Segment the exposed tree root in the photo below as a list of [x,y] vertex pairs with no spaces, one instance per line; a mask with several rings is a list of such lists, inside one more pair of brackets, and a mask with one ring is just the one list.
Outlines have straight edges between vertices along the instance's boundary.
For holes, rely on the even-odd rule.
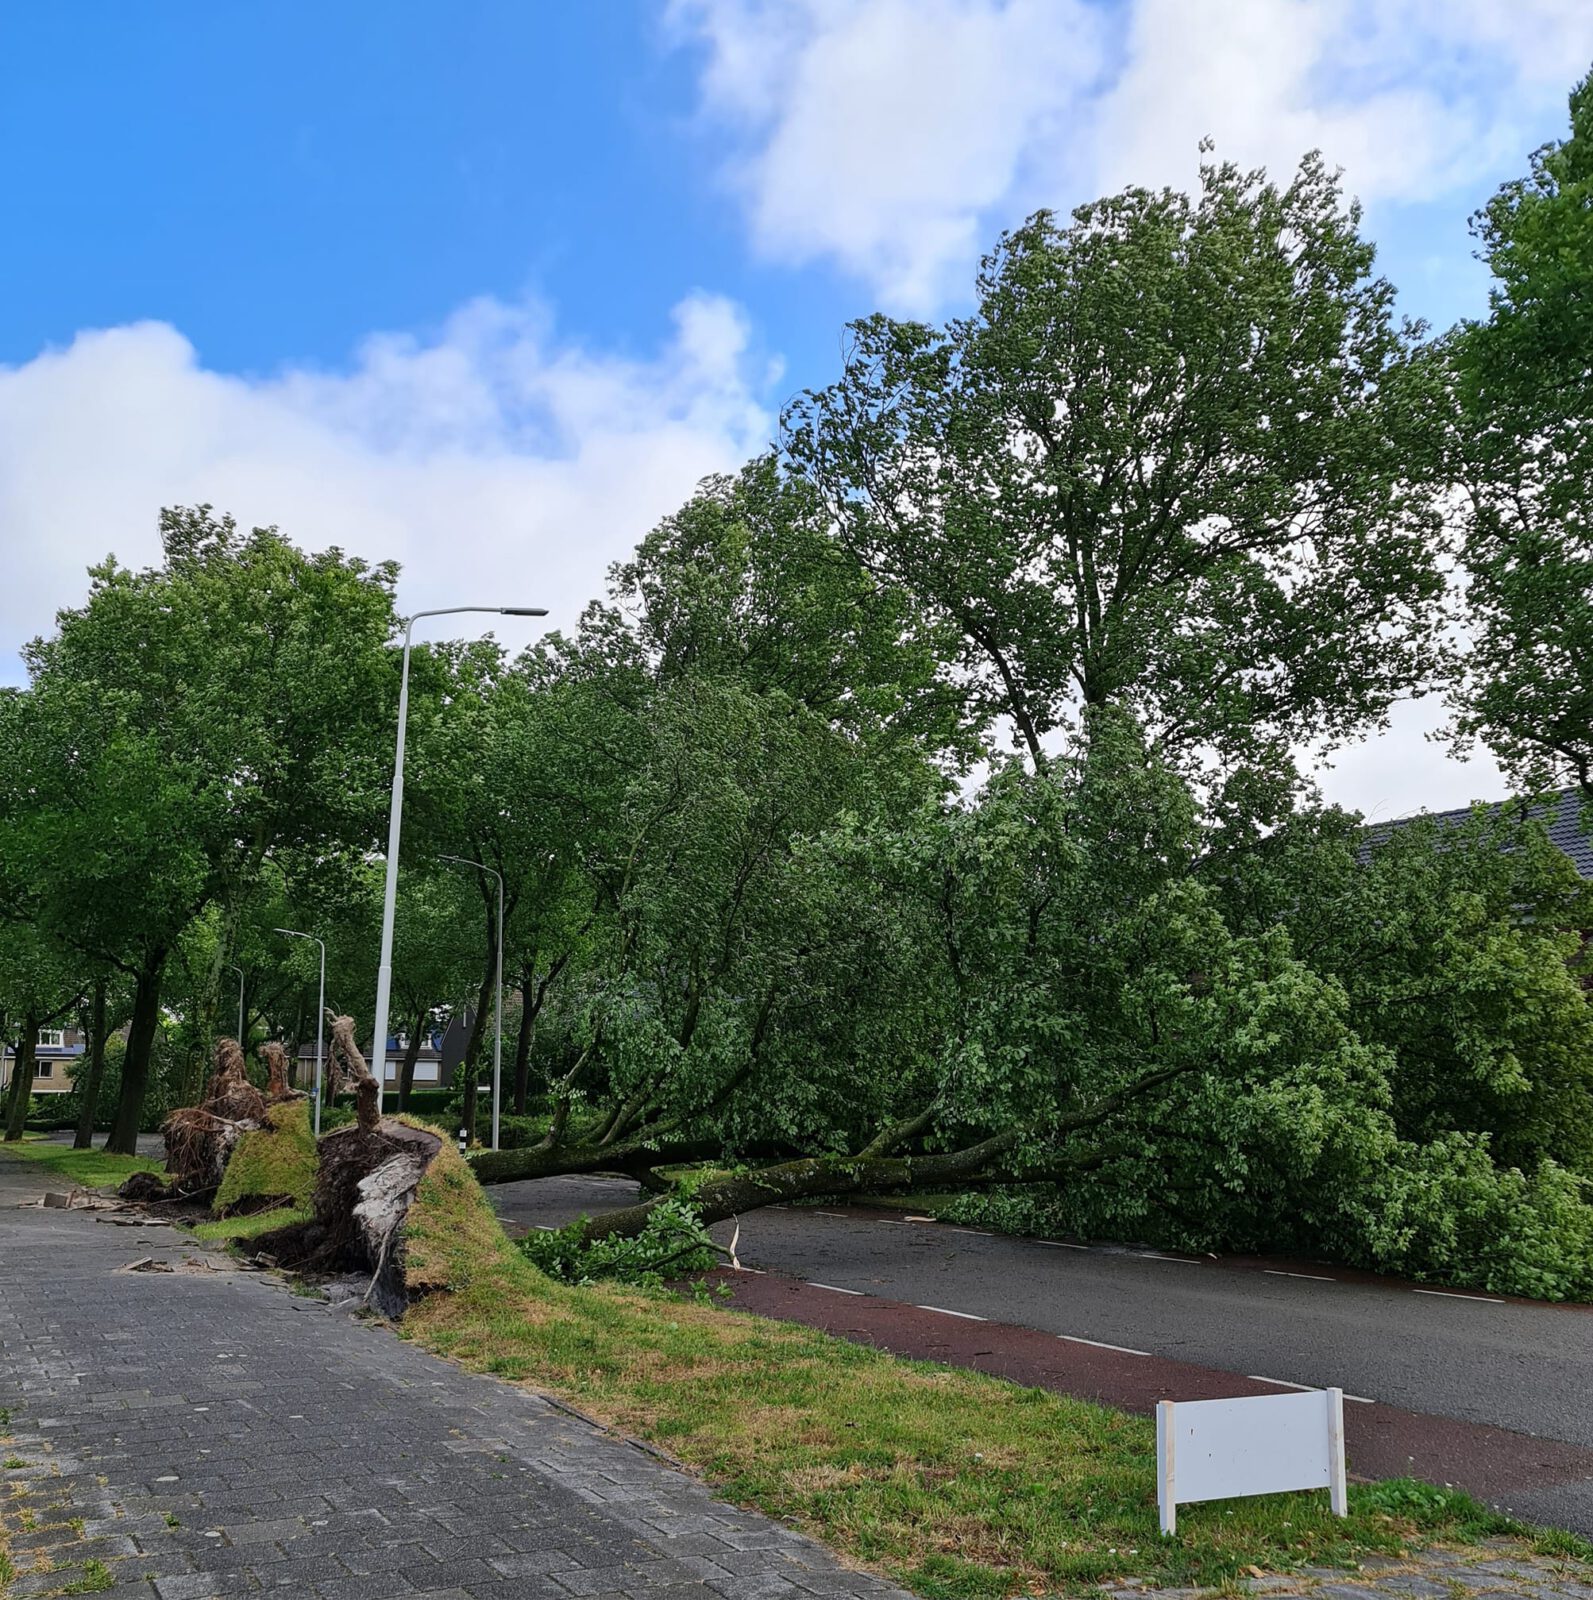
[[232,1038],[218,1040],[215,1052],[216,1067],[200,1104],[172,1111],[163,1125],[167,1179],[163,1182],[152,1174],[134,1174],[119,1190],[123,1198],[146,1201],[204,1197],[220,1187],[231,1152],[244,1134],[265,1125],[266,1099],[248,1079],[242,1047]]
[[366,1300],[385,1315],[400,1315],[407,1301],[403,1267],[403,1224],[419,1183],[443,1144],[438,1134],[402,1121],[379,1117],[375,1082],[355,1042],[352,1018],[332,1017],[332,1066],[344,1085],[355,1092],[357,1121],[321,1137],[312,1216],[308,1221],[268,1232],[253,1242],[252,1252],[291,1268],[326,1272],[359,1271],[372,1274]]

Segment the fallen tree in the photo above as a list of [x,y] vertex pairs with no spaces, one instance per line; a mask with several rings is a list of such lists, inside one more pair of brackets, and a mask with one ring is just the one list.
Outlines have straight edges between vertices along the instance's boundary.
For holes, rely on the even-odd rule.
[[365,1300],[387,1316],[400,1314],[408,1300],[404,1271],[403,1226],[418,1187],[444,1143],[439,1135],[424,1126],[379,1115],[377,1084],[355,1042],[353,1018],[330,1015],[332,1072],[344,1092],[352,1088],[355,1099],[356,1122],[321,1136],[317,1151],[318,1160],[310,1219],[261,1234],[251,1247],[255,1255],[298,1270],[370,1273]]

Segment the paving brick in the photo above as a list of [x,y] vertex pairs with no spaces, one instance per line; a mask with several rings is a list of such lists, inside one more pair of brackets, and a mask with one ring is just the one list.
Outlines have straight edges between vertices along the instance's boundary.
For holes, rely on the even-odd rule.
[[6,1249],[0,1257],[0,1386],[8,1391],[16,1453],[30,1462],[28,1494],[61,1503],[53,1518],[82,1517],[88,1553],[115,1564],[114,1600],[209,1600],[268,1593],[332,1600],[636,1600],[738,1600],[813,1595],[790,1580],[805,1571],[824,1576],[837,1600],[906,1600],[900,1591],[845,1568],[827,1552],[774,1523],[715,1501],[705,1486],[525,1392],[453,1368],[392,1336],[295,1295],[267,1276],[227,1270],[205,1275],[118,1273],[133,1256],[195,1248],[167,1231],[100,1227],[87,1212],[11,1209],[37,1175],[0,1156],[0,1209],[5,1213]]

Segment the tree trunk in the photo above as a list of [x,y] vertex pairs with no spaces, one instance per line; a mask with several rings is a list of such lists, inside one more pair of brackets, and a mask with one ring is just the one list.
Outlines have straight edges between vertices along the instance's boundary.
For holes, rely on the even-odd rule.
[[7,1143],[21,1140],[32,1092],[37,1047],[38,1022],[35,1016],[28,1014],[23,1018],[23,1028],[13,1060],[13,1070],[8,1097],[4,1137]]
[[528,962],[520,977],[521,1009],[513,1068],[513,1090],[512,1111],[517,1116],[525,1116],[528,1096],[530,1047],[534,1036],[539,999],[533,999],[534,965]]
[[468,1142],[474,1144],[476,1137],[478,1095],[476,1089],[480,1067],[480,1055],[490,1009],[493,1003],[496,962],[496,932],[495,923],[489,925],[487,959],[478,996],[478,1003],[465,1053],[463,1070],[464,1108],[463,1122]]
[[123,1068],[120,1099],[111,1131],[103,1148],[108,1152],[135,1155],[149,1076],[153,1043],[158,1022],[160,990],[164,961],[163,952],[160,959],[151,961],[137,976]]
[[429,1016],[430,1006],[422,1006],[417,1013],[410,1031],[407,1046],[400,1064],[397,1108],[401,1112],[407,1108],[413,1089],[414,1076],[418,1055],[424,1040],[424,1028]]
[[565,1146],[558,1145],[475,1153],[471,1159],[472,1170],[483,1185],[549,1177],[585,1174],[595,1172],[622,1172],[639,1178],[651,1167],[681,1165],[722,1157],[724,1148],[715,1141],[684,1141],[663,1142],[650,1138],[604,1147],[589,1143]]
[[[960,1151],[915,1157],[821,1156],[778,1163],[753,1173],[723,1178],[702,1185],[693,1192],[691,1204],[705,1225],[766,1206],[795,1200],[912,1190],[940,1185],[1024,1180],[1001,1167],[1002,1160],[1019,1141],[1019,1130],[1008,1130]],[[588,1243],[610,1237],[631,1237],[641,1232],[654,1210],[666,1197],[662,1197],[588,1219],[582,1233]]]
[[91,1149],[104,1066],[106,1034],[107,981],[102,977],[95,981],[89,1025],[89,1054],[87,1074],[82,1087],[80,1109],[74,1137],[73,1149]]

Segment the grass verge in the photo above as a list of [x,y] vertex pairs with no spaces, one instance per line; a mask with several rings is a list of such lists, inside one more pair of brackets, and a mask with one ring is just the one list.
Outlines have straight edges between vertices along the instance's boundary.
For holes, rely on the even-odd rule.
[[275,1228],[309,1220],[312,1213],[309,1206],[284,1205],[262,1212],[228,1217],[197,1223],[192,1226],[192,1232],[197,1239],[207,1242],[230,1242],[251,1239]]
[[1334,1519],[1321,1496],[1272,1497],[1182,1508],[1177,1540],[1160,1539],[1154,1501],[1154,1432],[1149,1420],[974,1373],[901,1359],[811,1330],[659,1294],[553,1284],[508,1244],[485,1197],[456,1152],[446,1146],[423,1182],[407,1224],[407,1265],[412,1287],[430,1292],[404,1318],[404,1335],[465,1365],[558,1395],[625,1433],[659,1444],[704,1474],[726,1497],[798,1525],[851,1558],[881,1568],[928,1600],[956,1600],[1046,1591],[1081,1592],[1120,1577],[1165,1585],[1210,1584],[1317,1563],[1350,1565],[1370,1553],[1399,1554],[1421,1543],[1471,1540],[1509,1527],[1463,1494],[1403,1481],[1352,1488],[1350,1518]]
[[164,1162],[154,1157],[112,1155],[100,1150],[74,1150],[62,1144],[25,1140],[0,1144],[0,1156],[13,1156],[31,1163],[79,1187],[94,1188],[119,1183],[135,1171],[161,1171]]

